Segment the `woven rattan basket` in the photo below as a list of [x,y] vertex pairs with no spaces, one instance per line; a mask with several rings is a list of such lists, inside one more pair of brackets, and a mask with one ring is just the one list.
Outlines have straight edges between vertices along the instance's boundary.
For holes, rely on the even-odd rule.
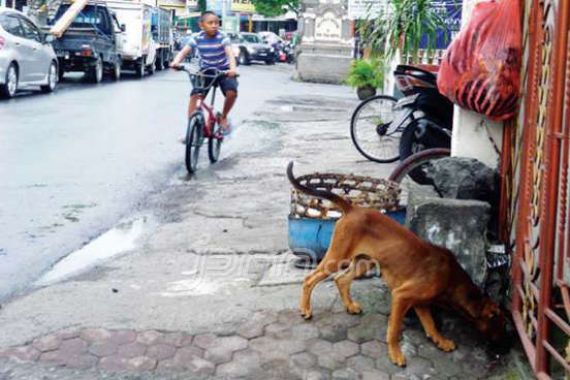
[[[314,173],[298,177],[301,184],[311,188],[333,192],[351,201],[351,203],[362,207],[377,209],[381,212],[399,211],[399,188],[397,183],[388,180],[350,174]],[[330,219],[338,219],[341,215],[341,210],[331,202],[301,192],[292,188],[290,217],[295,218]]]

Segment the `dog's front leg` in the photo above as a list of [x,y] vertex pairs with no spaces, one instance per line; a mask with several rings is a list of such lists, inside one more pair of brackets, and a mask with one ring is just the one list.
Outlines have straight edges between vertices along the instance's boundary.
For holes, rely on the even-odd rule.
[[426,334],[441,350],[448,352],[454,350],[456,347],[454,342],[442,336],[437,329],[433,320],[429,307],[423,306],[416,306],[415,309],[416,313],[418,316]]
[[391,312],[388,325],[387,334],[388,351],[391,361],[395,364],[402,367],[406,365],[406,360],[404,355],[401,350],[399,342],[404,315],[410,307],[409,301],[399,296],[396,290],[392,294]]

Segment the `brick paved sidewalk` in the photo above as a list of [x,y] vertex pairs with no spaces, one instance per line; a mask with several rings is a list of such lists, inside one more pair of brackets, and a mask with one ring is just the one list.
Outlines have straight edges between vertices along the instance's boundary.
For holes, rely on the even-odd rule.
[[[113,330],[100,328],[68,329],[40,337],[25,345],[1,350],[0,357],[72,369],[94,370],[96,374],[108,373],[120,375],[127,373],[146,374],[155,378],[167,378],[174,374],[184,374],[184,378],[271,379],[486,379],[497,373],[506,375],[505,362],[491,362],[481,343],[474,338],[473,332],[454,324],[452,320],[445,321],[454,329],[447,334],[459,343],[458,349],[451,353],[440,352],[424,335],[419,325],[413,324],[405,329],[402,346],[408,360],[408,366],[403,370],[390,363],[384,338],[386,327],[387,315],[375,312],[354,316],[341,311],[317,310],[313,321],[304,321],[296,311],[285,310],[278,312],[257,312],[234,331],[223,335],[206,333],[193,336],[183,332]],[[7,379],[13,378],[4,373]]]

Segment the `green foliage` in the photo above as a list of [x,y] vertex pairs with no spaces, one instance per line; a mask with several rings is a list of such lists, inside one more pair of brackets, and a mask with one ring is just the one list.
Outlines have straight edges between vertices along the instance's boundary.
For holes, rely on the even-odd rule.
[[383,60],[378,58],[371,59],[353,60],[347,77],[345,83],[355,88],[358,88],[370,86],[376,88],[380,87],[383,83],[384,79],[384,67]]
[[264,16],[269,17],[273,17],[281,15],[288,11],[292,11],[298,14],[299,10],[299,0],[251,0],[256,9],[256,12]]
[[389,0],[389,10],[381,14],[376,19],[363,20],[359,22],[358,26],[364,45],[369,48],[376,54],[380,54],[389,59],[393,57],[398,49],[403,56],[411,56],[413,62],[417,62],[419,46],[423,36],[426,36],[428,52],[435,50],[437,30],[447,30],[444,20],[445,14],[441,14],[433,5],[433,0]]
[[207,7],[207,0],[198,0],[198,8],[200,12],[202,12],[206,11]]

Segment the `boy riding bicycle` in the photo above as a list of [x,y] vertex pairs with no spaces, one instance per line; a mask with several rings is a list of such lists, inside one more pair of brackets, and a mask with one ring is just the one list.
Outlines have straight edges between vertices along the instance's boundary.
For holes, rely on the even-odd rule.
[[[206,11],[201,15],[200,22],[200,27],[202,31],[192,36],[186,45],[176,56],[169,67],[175,68],[179,67],[185,57],[194,50],[197,51],[200,61],[200,69],[206,71],[209,69],[217,69],[226,72],[226,75],[220,76],[216,81],[225,97],[225,100],[222,113],[219,118],[218,122],[225,132],[229,134],[230,128],[228,121],[228,116],[234,104],[237,97],[236,61],[231,47],[229,38],[219,30],[220,23],[218,17],[214,12]],[[198,99],[205,97],[206,93],[198,89],[192,89],[188,110],[189,117],[196,111],[197,107]]]

